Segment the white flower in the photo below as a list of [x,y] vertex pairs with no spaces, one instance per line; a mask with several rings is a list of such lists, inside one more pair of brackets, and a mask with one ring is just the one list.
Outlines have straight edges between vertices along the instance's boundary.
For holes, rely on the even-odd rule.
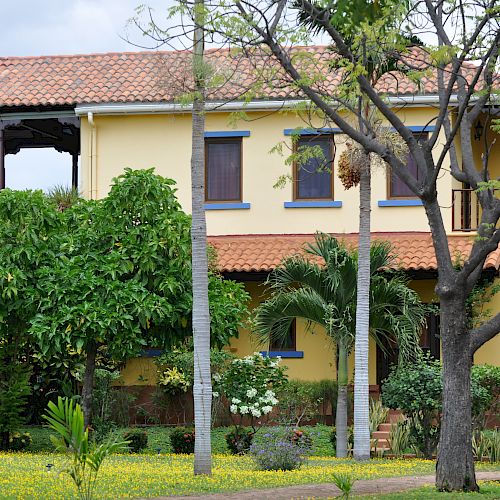
[[218,382],[222,379],[221,378],[220,374],[217,373],[213,375],[213,377],[214,381]]
[[236,398],[232,398],[232,403],[235,405],[239,404],[240,402],[241,404],[241,400],[240,400]]
[[257,395],[257,390],[254,388],[248,389],[246,393],[247,397],[252,398]]
[[214,397],[215,398],[219,397],[219,393],[215,391],[212,393],[213,398]]
[[230,409],[231,413],[236,414],[238,410],[238,409],[237,405],[233,404],[230,407]]
[[271,412],[273,408],[271,407],[273,406],[264,406],[262,409],[262,413],[265,414],[267,414]]
[[274,405],[278,404],[278,400],[276,398],[272,398],[268,401],[273,405]]
[[260,417],[261,415],[261,411],[257,409],[253,408],[251,410],[251,414],[255,417]]
[[241,414],[245,414],[249,413],[249,409],[248,406],[244,405],[240,406],[240,410],[239,408]]
[[274,391],[270,390],[267,390],[265,394],[265,398],[270,399],[268,398],[273,398],[275,395]]

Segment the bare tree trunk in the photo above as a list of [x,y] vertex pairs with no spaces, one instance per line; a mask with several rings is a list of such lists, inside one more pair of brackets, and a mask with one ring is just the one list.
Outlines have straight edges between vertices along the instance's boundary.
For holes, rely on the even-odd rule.
[[356,325],[355,346],[354,401],[354,459],[359,460],[366,460],[370,458],[369,398],[369,371],[368,367],[369,341],[369,320],[370,266],[370,251],[371,181],[370,164],[369,159],[360,171],[360,201],[358,259],[357,290]]
[[81,404],[84,417],[84,423],[85,427],[91,425],[92,421],[92,403],[93,395],[94,377],[96,365],[97,345],[95,342],[90,342],[86,351],[86,360],[82,386]]
[[195,0],[194,9],[194,18],[195,22],[193,52],[193,75],[195,83],[195,95],[192,116],[192,153],[191,168],[192,190],[192,227],[191,231],[192,245],[193,328],[194,350],[194,382],[193,386],[195,425],[195,451],[194,474],[202,474],[211,475],[211,415],[212,393],[210,367],[210,323],[208,293],[207,233],[204,207],[205,197],[204,166],[205,148],[204,141],[205,117],[204,42],[204,0]]
[[337,382],[338,386],[336,416],[336,454],[337,458],[343,458],[347,457],[347,446],[348,442],[347,427],[347,397],[348,371],[348,353],[342,342],[338,342],[338,363]]
[[476,482],[472,448],[471,381],[472,356],[465,307],[465,297],[453,296],[449,298],[440,298],[442,355],[443,374],[442,417],[436,476],[436,487],[441,490],[452,491],[477,491],[478,487]]

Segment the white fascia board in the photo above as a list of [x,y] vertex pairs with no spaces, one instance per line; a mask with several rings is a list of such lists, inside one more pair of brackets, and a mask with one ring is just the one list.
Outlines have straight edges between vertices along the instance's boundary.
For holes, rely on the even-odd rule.
[[[76,115],[80,116],[85,115],[91,112],[97,115],[161,114],[190,113],[192,110],[192,104],[166,103],[106,103],[102,104],[94,104],[78,105],[75,110]],[[238,101],[230,102],[206,102],[206,111],[217,112],[246,111],[265,111],[287,109],[291,109],[308,103],[311,101],[295,99],[296,100],[286,100],[252,101],[247,103],[243,103]],[[390,96],[388,99],[390,106],[419,106],[435,104],[439,102],[438,96],[432,95],[427,96],[423,95],[417,95],[415,96]],[[455,95],[450,98],[450,104],[456,103],[457,99]]]
[[75,110],[62,110],[60,111],[52,111],[30,112],[22,112],[4,113],[0,113],[0,120],[28,120],[47,119],[60,118],[75,117]]

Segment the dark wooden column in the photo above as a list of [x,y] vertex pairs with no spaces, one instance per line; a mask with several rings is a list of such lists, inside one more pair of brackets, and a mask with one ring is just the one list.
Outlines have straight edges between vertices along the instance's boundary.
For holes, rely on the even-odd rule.
[[2,124],[0,124],[0,189],[4,189],[5,187],[5,156],[4,135],[4,128]]
[[74,189],[78,189],[78,154],[73,152],[72,157],[72,186]]

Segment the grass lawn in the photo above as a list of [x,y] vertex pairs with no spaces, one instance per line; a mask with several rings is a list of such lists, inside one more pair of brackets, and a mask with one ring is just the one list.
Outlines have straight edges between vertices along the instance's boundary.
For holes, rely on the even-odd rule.
[[480,493],[455,493],[452,495],[449,493],[442,493],[438,492],[431,486],[414,489],[399,493],[371,496],[366,496],[358,497],[356,498],[383,500],[387,499],[388,500],[437,500],[451,500],[456,498],[460,498],[465,500],[470,498],[493,499],[500,499],[500,481],[479,481]]
[[[213,477],[194,477],[192,473],[193,455],[114,455],[103,465],[96,497],[104,499],[144,497],[218,492],[260,488],[267,488],[301,484],[331,482],[332,472],[346,472],[360,479],[406,475],[421,475],[433,473],[435,462],[422,460],[372,460],[367,463],[360,463],[328,457],[314,457],[298,471],[284,472],[272,472],[256,471],[249,457],[237,457],[225,455],[215,455]],[[67,499],[76,498],[76,490],[67,475],[57,473],[65,463],[64,455],[44,453],[0,453],[0,499]],[[481,463],[477,469],[490,469],[496,467]],[[46,470],[46,463],[56,464],[50,473]]]

